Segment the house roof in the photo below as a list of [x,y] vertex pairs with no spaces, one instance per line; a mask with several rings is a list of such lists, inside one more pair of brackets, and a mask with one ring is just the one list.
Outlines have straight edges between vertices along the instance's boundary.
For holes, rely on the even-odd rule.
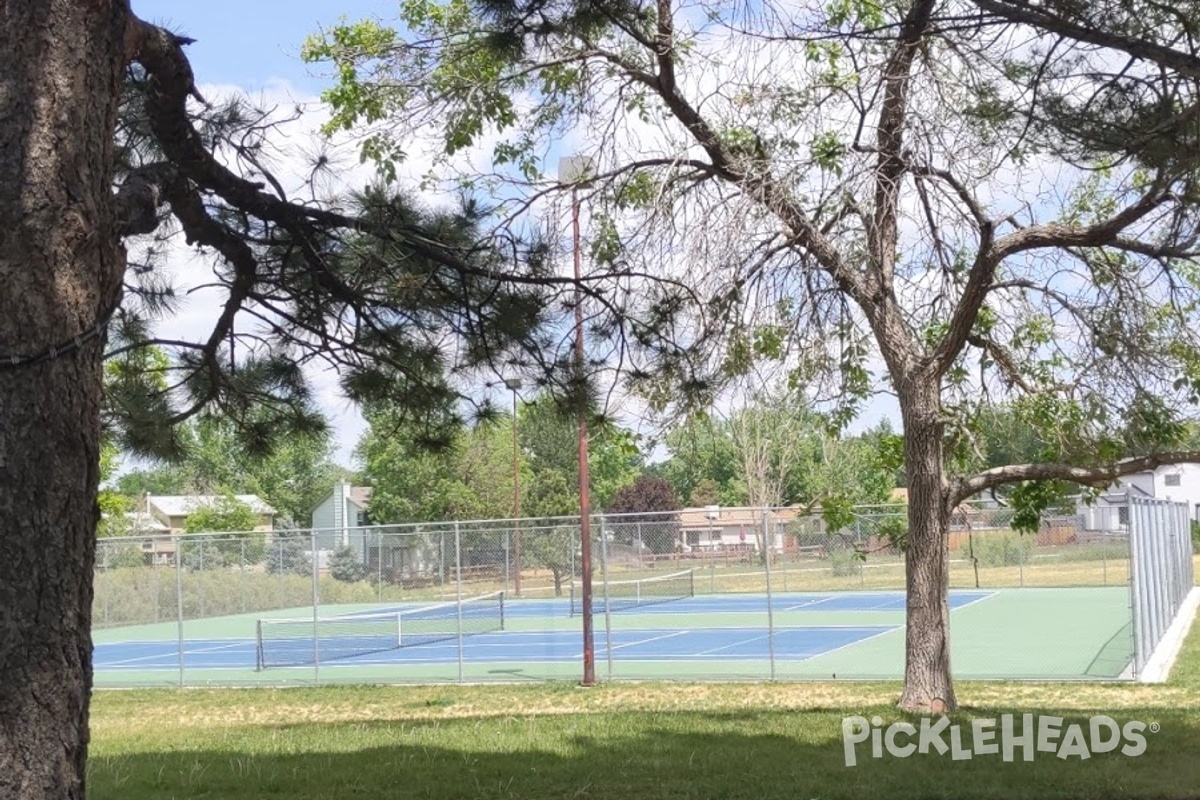
[[373,490],[371,487],[363,487],[351,486],[349,490],[349,500],[354,503],[362,509],[366,509],[369,505]]
[[[221,500],[223,496],[217,495],[166,495],[160,496],[150,495],[146,498],[148,505],[167,517],[182,517],[188,515],[197,509],[215,504]],[[247,504],[255,514],[275,514],[276,510],[256,495],[234,495],[238,501]]]
[[127,512],[123,515],[129,523],[132,533],[169,533],[171,529],[167,526],[151,515],[145,512]]
[[1153,494],[1147,491],[1138,485],[1119,480],[1100,495],[1100,498],[1108,502],[1112,502],[1123,503],[1127,502],[1130,494],[1135,494],[1142,497],[1149,498],[1154,498]]
[[[125,512],[120,515],[129,527],[128,535],[133,535],[149,533],[170,533],[171,529],[152,515],[145,512],[136,511],[134,512]],[[106,519],[114,516],[108,513],[102,512],[102,517]]]

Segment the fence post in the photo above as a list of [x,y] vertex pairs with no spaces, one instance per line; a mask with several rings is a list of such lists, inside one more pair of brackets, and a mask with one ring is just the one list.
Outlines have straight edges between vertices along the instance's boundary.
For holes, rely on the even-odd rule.
[[247,613],[246,590],[246,539],[240,540],[240,559],[239,563],[241,580],[241,590],[240,597],[241,601],[240,605],[242,614]]
[[[1017,552],[1019,573],[1019,587],[1024,589],[1024,573],[1025,549],[1018,544]],[[1036,548],[1036,538],[1037,534],[1035,533],[1034,545]],[[1018,534],[1019,536],[1024,534]]]
[[1102,544],[1101,550],[1102,560],[1102,585],[1107,588],[1107,557],[1106,552],[1107,548],[1107,544]]
[[182,562],[181,557],[182,541],[178,535],[173,535],[172,540],[174,544],[175,560],[176,586],[177,616],[177,631],[179,682],[180,687],[185,686],[185,670],[184,657],[185,647],[184,624],[184,607],[182,577]]
[[769,653],[770,679],[775,681],[776,675],[775,651],[774,642],[773,599],[771,573],[771,554],[772,544],[770,535],[769,518],[770,512],[767,508],[763,513],[762,524],[763,528],[765,579],[767,593],[768,649]]
[[319,616],[319,555],[317,547],[317,532],[314,528],[309,535],[312,587],[311,585],[312,599],[314,677],[314,683],[320,683]]
[[276,537],[278,548],[278,559],[277,563],[279,595],[279,608],[287,608],[291,605],[288,601],[285,576],[288,570],[285,568],[284,553],[284,542],[282,537]]
[[102,569],[105,576],[104,587],[103,616],[103,621],[106,626],[109,624],[109,598],[110,592],[108,591],[109,577],[109,566],[108,561],[109,549],[107,545],[103,542],[99,545],[103,550]]
[[601,543],[601,560],[604,597],[605,635],[607,670],[608,681],[611,682],[613,678],[610,601],[609,596],[608,551],[608,536],[605,526],[604,515],[599,516]]
[[464,683],[464,666],[462,616],[462,567],[460,533],[460,523],[456,520],[454,524],[454,559],[456,575],[455,584],[456,607],[457,661],[458,679],[459,683]]
[[153,606],[154,612],[153,621],[156,623],[160,621],[160,609],[161,593],[159,571],[159,543],[157,539],[153,539],[151,547],[151,565],[154,600]]

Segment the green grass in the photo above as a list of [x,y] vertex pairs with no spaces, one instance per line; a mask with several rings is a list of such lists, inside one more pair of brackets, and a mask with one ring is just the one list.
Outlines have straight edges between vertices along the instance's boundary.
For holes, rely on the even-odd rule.
[[253,798],[543,798],[746,798],[1196,798],[1200,794],[1200,627],[1195,625],[1167,685],[961,683],[959,721],[1023,712],[1058,715],[1079,723],[1095,713],[1160,725],[1141,757],[1101,754],[1086,761],[1062,760],[1041,752],[1033,763],[1006,763],[993,755],[962,762],[931,755],[873,760],[860,748],[860,766],[844,767],[840,725],[846,714],[879,715],[889,722],[904,718],[894,708],[898,684],[618,684],[584,690],[570,685],[498,686],[342,687],[280,690],[172,690],[98,693],[94,701],[89,787],[92,798],[216,798],[246,800]]

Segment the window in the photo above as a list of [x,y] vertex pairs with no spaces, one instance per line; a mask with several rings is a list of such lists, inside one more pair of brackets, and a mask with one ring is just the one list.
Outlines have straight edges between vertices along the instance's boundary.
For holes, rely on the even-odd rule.
[[1118,524],[1124,526],[1129,525],[1129,510],[1128,506],[1120,506],[1118,509]]
[[1164,479],[1165,486],[1177,487],[1181,485],[1181,475],[1177,473],[1175,474],[1167,474]]

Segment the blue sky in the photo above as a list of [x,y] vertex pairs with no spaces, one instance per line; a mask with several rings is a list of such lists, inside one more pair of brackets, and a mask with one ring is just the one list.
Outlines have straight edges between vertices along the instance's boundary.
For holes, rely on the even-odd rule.
[[178,0],[133,0],[133,10],[139,17],[198,40],[187,49],[198,83],[236,84],[253,93],[278,80],[288,81],[299,90],[316,94],[327,82],[320,80],[320,67],[311,68],[299,60],[300,47],[307,36],[343,17],[352,20],[373,16],[394,20],[399,6],[398,0],[289,0],[285,2],[257,0],[208,0],[198,3],[189,3]]

